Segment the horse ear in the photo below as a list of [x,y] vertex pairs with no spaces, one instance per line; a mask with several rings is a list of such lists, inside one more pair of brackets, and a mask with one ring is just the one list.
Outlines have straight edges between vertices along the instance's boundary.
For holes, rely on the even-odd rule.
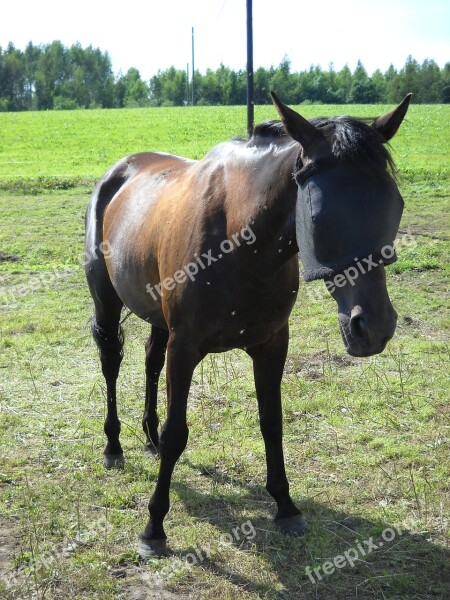
[[383,137],[386,143],[395,135],[401,124],[405,116],[409,106],[412,95],[410,92],[405,97],[401,103],[392,111],[378,118],[372,125]]
[[273,91],[270,91],[273,101],[273,102],[279,114],[287,133],[295,140],[301,144],[306,154],[311,154],[311,150],[319,141],[324,139],[322,133],[298,113],[291,109],[282,102]]

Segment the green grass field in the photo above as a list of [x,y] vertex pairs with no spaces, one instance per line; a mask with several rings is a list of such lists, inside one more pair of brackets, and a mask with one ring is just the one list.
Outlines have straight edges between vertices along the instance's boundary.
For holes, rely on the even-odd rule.
[[[144,348],[148,326],[132,316],[125,321],[126,344],[118,391],[126,463],[124,471],[104,471],[102,461],[105,387],[88,323],[92,308],[82,269],[84,213],[93,183],[114,161],[131,152],[157,149],[200,159],[216,142],[246,134],[244,107],[26,113],[0,113],[0,300],[2,315],[0,334],[0,598],[81,599],[199,598],[204,599],[448,599],[450,584],[450,512],[449,307],[448,298],[450,106],[413,106],[391,148],[400,172],[400,187],[405,200],[399,261],[387,269],[390,294],[399,315],[398,331],[383,354],[365,360],[347,356],[339,336],[335,304],[320,281],[302,286],[291,319],[291,344],[283,382],[286,463],[293,497],[302,507],[311,529],[301,540],[283,537],[272,522],[275,505],[264,489],[265,463],[249,359],[240,351],[208,356],[195,372],[189,402],[190,442],[175,471],[166,526],[172,555],[140,566],[136,559],[137,538],[147,517],[147,504],[156,480],[159,462],[143,457],[141,424],[144,393]],[[385,106],[301,106],[305,117],[346,113],[373,117],[391,108]],[[255,119],[277,118],[273,107],[257,107]],[[165,383],[161,377],[160,416],[163,420]]]

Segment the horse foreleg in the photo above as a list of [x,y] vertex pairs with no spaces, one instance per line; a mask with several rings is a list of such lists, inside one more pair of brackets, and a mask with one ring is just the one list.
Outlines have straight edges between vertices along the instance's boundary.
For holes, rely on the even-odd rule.
[[284,366],[286,360],[289,337],[288,324],[284,328],[274,335],[270,342],[247,350],[252,359],[259,412],[260,426],[264,441],[267,467],[267,480],[266,489],[275,500],[278,508],[275,521],[285,534],[297,536],[302,534],[305,529],[305,521],[301,516],[301,512],[292,501],[289,491],[289,485],[285,470],[282,442],[282,429],[281,382]]
[[169,509],[169,490],[174,467],[186,446],[188,438],[188,430],[186,418],[187,399],[194,369],[202,358],[196,350],[187,342],[184,336],[171,332],[167,348],[167,365],[166,369],[167,385],[167,419],[162,428],[159,443],[160,465],[156,488],[148,506],[150,517],[146,527],[141,537],[139,548],[139,555],[143,558],[158,555],[162,555],[167,552],[166,537],[163,526],[163,521]]
[[147,439],[144,449],[145,455],[155,455],[158,451],[159,441],[158,430],[159,420],[157,414],[157,399],[159,378],[165,361],[165,355],[168,338],[168,332],[153,326],[148,340],[145,347],[146,351],[146,386],[145,407],[142,422],[142,426]]

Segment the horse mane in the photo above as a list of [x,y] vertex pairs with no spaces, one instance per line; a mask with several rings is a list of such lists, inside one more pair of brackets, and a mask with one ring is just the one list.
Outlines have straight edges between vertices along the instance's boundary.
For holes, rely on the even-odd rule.
[[335,117],[321,117],[310,119],[310,123],[319,128],[332,124],[334,131],[332,142],[332,152],[334,157],[341,162],[347,162],[365,171],[373,177],[384,180],[388,174],[395,179],[397,174],[394,161],[382,135],[372,125],[374,118],[357,118],[344,115]]
[[269,120],[255,125],[253,133],[249,140],[241,140],[246,142],[249,147],[256,147],[287,142],[292,139],[286,132],[281,121],[275,120]]
[[[332,151],[334,158],[341,162],[347,162],[363,170],[372,177],[385,181],[389,175],[396,179],[396,169],[394,161],[381,135],[371,124],[375,119],[357,118],[344,115],[335,117],[318,117],[309,119],[310,123],[319,129],[328,125],[333,125],[334,133],[332,143]],[[292,139],[285,131],[282,121],[274,120],[269,120],[256,125],[251,138],[246,142],[249,147],[262,147],[272,144],[283,144]]]

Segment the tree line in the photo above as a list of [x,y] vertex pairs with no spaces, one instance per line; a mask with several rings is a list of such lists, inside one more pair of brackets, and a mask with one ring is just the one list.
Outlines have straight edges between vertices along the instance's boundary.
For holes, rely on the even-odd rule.
[[[208,69],[204,75],[196,71],[192,82],[187,72],[173,67],[157,73],[148,81],[143,81],[138,70],[132,67],[124,74],[114,75],[109,54],[91,46],[83,48],[79,43],[66,48],[59,40],[46,45],[34,45],[30,42],[23,52],[10,43],[5,50],[0,47],[0,111],[48,110],[56,109],[142,107],[149,106],[181,106],[192,103],[192,92],[196,105],[241,105],[246,103],[247,78],[245,69],[236,71],[222,65],[216,70]],[[256,104],[270,104],[269,90],[274,89],[285,103],[298,104],[303,102],[340,104],[353,103],[397,103],[409,92],[413,92],[415,103],[450,103],[450,61],[441,69],[433,59],[427,59],[421,64],[409,55],[403,68],[398,70],[392,65],[383,73],[380,69],[369,75],[360,61],[352,72],[347,65],[337,72],[331,64],[327,70],[315,65],[304,71],[293,73],[289,58],[285,57],[277,67],[259,68],[254,72],[254,98]]]

